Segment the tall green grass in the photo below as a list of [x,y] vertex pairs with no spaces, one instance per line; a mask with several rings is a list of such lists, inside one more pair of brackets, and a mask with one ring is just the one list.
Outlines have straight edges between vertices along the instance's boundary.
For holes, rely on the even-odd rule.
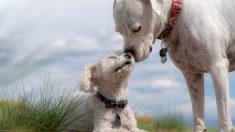
[[182,132],[186,130],[187,126],[186,122],[182,114],[176,110],[175,111],[171,111],[163,113],[159,115],[154,118],[155,127],[159,130],[165,130],[177,132]]
[[[68,119],[73,112],[80,104],[74,105],[77,104],[73,102],[74,91],[64,92],[62,93],[48,87],[46,87],[36,94],[32,92],[32,93],[25,94],[21,96],[17,99],[0,99],[0,131],[14,131],[37,132],[41,131],[50,132],[56,132],[63,131],[70,123]],[[70,120],[71,122],[74,120]]]

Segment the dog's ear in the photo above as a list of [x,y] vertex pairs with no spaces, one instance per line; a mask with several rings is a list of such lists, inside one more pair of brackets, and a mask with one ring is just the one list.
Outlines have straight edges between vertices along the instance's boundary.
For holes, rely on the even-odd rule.
[[94,81],[94,77],[97,71],[97,66],[94,64],[89,64],[85,66],[85,70],[80,77],[80,89],[85,92],[90,92],[90,93],[94,92],[94,85],[95,87]]

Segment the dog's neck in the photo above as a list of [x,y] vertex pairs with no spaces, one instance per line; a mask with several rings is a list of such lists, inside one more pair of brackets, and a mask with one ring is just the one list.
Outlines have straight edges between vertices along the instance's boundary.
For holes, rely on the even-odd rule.
[[161,16],[162,17],[164,18],[164,22],[167,23],[168,23],[168,22],[170,18],[172,5],[172,0],[164,0],[164,2],[163,0],[161,4],[162,4],[161,8],[162,7],[161,11],[162,9],[161,13],[162,11]]
[[104,84],[101,87],[101,85],[97,87],[97,91],[107,98],[113,100],[118,100],[116,101],[126,99],[126,92],[127,84],[127,80],[124,81],[126,82],[118,83],[108,83],[108,82]]
[[157,0],[157,1],[160,5],[161,9],[160,10],[160,16],[155,17],[155,21],[159,21],[159,17],[160,19],[160,27],[156,27],[159,28],[160,28],[160,32],[158,34],[157,33],[155,37],[158,37],[163,30],[165,30],[166,27],[169,21],[171,13],[172,4],[172,0],[163,0],[165,1],[161,0]]

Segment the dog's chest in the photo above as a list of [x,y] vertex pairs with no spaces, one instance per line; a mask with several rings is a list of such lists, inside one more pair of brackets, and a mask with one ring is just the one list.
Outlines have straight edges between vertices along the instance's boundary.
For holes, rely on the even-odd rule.
[[204,73],[208,72],[209,68],[209,66],[213,64],[218,56],[223,56],[223,52],[219,53],[221,52],[214,52],[215,50],[213,49],[218,48],[222,51],[224,50],[224,56],[227,57],[227,58],[229,62],[229,71],[234,71],[235,69],[235,42],[233,42],[225,49],[217,45],[214,45],[214,47],[209,47],[204,44],[196,43],[178,43],[176,42],[170,45],[169,48],[169,55],[173,62],[177,67],[183,71],[198,73]]
[[177,45],[171,46],[169,48],[169,55],[173,62],[177,67],[183,71],[198,73],[204,73],[208,71],[208,63],[207,56],[204,52],[206,51],[201,51],[200,48],[199,48],[195,46],[189,46],[185,47],[181,45]]

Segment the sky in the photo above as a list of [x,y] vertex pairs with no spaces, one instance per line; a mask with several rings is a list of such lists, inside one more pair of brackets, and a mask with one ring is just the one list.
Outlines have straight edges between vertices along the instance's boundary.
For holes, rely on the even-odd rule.
[[[114,22],[112,12],[113,0],[94,1],[90,0],[34,0],[3,0],[0,4],[0,83],[1,89],[6,90],[10,93],[20,94],[22,90],[27,92],[34,91],[38,91],[47,78],[50,78],[50,82],[55,85],[61,87],[63,92],[63,87],[77,86],[79,82],[79,77],[83,70],[85,65],[89,63],[96,63],[102,56],[113,51],[122,50],[123,42],[122,37],[114,31]],[[177,108],[182,112],[184,116],[191,120],[192,116],[192,112],[190,99],[184,79],[181,73],[172,63],[169,58],[166,64],[161,64],[158,54],[160,47],[160,41],[157,41],[151,54],[147,60],[137,63],[128,83],[128,99],[135,112],[142,114],[156,114],[156,111],[167,111],[173,108]],[[213,86],[209,75],[205,73],[205,113],[206,122],[210,125],[216,125],[217,117],[215,96]],[[230,86],[232,110],[233,119],[235,125],[235,74],[230,72]]]

